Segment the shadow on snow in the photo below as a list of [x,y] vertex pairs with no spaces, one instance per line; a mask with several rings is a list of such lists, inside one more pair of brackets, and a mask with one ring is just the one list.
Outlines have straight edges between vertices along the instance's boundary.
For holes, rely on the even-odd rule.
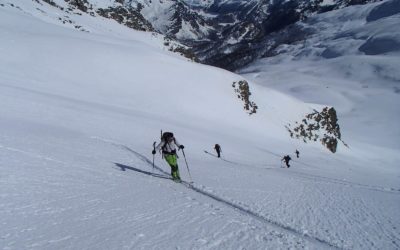
[[170,179],[171,179],[170,177],[162,174],[159,174],[146,171],[130,166],[118,163],[113,163],[118,167],[119,167],[121,171],[126,171],[127,169],[130,170],[134,171],[147,175],[159,178]]

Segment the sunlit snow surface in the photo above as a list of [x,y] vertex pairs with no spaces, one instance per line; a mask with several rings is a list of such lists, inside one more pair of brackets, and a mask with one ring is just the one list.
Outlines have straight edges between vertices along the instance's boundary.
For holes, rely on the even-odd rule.
[[[67,15],[56,8],[24,0],[11,2],[2,0],[0,9],[0,249],[300,249],[395,249],[400,247],[400,181],[398,146],[398,116],[393,115],[393,123],[383,119],[379,126],[384,134],[373,133],[361,141],[362,130],[374,129],[374,123],[360,126],[360,118],[375,122],[374,117],[390,111],[369,111],[358,103],[340,93],[345,91],[362,99],[368,97],[384,107],[391,107],[396,114],[398,100],[389,94],[390,84],[386,82],[382,85],[366,82],[370,87],[357,92],[355,81],[339,68],[342,63],[331,60],[316,62],[309,60],[297,67],[294,61],[279,58],[262,82],[252,74],[245,75],[251,83],[252,98],[260,106],[257,114],[250,116],[242,110],[243,105],[234,92],[232,83],[243,78],[223,70],[193,63],[163,49],[162,37],[125,28],[112,21],[97,17],[70,14],[69,18],[90,32],[80,31],[58,21],[57,16]],[[351,148],[340,145],[337,155],[330,153],[319,144],[305,144],[289,138],[283,125],[322,105],[337,105],[344,139]],[[181,151],[178,160],[182,178],[188,182],[177,184],[168,179],[169,168],[157,153],[153,169],[152,143],[159,140],[160,129],[172,131],[184,146],[193,186]],[[398,62],[397,54],[373,56],[388,73],[397,77],[398,72],[389,68],[390,60]],[[291,154],[294,160],[290,169],[281,168],[280,158],[285,154]],[[221,144],[224,161],[210,154],[215,143]],[[360,66],[363,55],[355,55],[344,61]],[[312,96],[308,88],[329,96],[325,102]],[[303,73],[307,66],[321,75]],[[298,160],[293,153],[297,147],[301,153]],[[338,91],[326,92],[327,84]],[[322,76],[326,76],[325,86],[320,87]],[[356,74],[347,66],[348,73]]]

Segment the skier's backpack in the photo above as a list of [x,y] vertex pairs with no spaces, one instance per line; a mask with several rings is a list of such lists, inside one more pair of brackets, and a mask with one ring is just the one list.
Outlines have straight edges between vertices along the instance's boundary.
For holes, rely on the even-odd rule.
[[174,138],[174,136],[172,132],[164,132],[162,135],[162,139],[164,142],[168,142],[170,140],[168,139]]
[[174,150],[171,152],[167,151],[167,145],[169,145],[171,140],[175,142],[175,140],[174,136],[172,132],[164,132],[162,135],[162,140],[164,143],[163,147],[161,149],[164,157],[164,154],[176,154],[176,150]]

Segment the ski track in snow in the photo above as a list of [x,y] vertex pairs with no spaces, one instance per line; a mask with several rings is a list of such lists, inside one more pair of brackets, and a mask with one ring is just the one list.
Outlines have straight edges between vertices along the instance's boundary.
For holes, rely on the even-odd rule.
[[[274,164],[249,164],[237,162],[232,161],[225,159],[223,156],[219,158],[219,159],[225,162],[229,163],[233,165],[240,166],[244,166],[253,168],[264,169],[277,169],[281,167],[265,167],[268,166],[277,166]],[[217,155],[211,153],[205,150],[203,151],[208,155],[212,156],[216,158],[218,158]]]
[[[234,201],[230,201],[227,199],[211,193],[205,190],[205,185],[201,188],[194,185],[185,181],[182,181],[182,185],[202,195],[212,199],[221,203],[255,219],[264,223],[269,226],[271,226],[278,230],[291,234],[304,239],[321,247],[325,248],[340,249],[345,249],[333,243],[306,233],[302,232],[298,229],[294,228],[272,220],[263,215],[253,211],[252,210],[241,205]],[[152,167],[153,163],[146,157],[125,145],[116,142],[108,139],[101,138],[96,136],[91,138],[98,140],[108,143],[121,148],[133,154],[142,161],[148,165]],[[168,179],[169,173],[168,173],[158,166],[154,164],[154,168],[164,175],[159,175],[145,171],[134,168],[136,169],[133,170],[141,173],[155,177]],[[123,164],[114,163],[120,167],[132,168],[132,167],[121,165]]]
[[[323,239],[324,236],[320,237],[312,234],[305,230],[290,226],[272,219],[273,215],[269,215],[262,212],[255,208],[239,201],[217,195],[213,190],[208,187],[201,185],[193,185],[187,182],[181,182],[185,187],[202,195],[218,202],[255,219],[266,225],[271,226],[276,229],[304,239],[321,247],[341,249],[351,249],[355,246],[347,245],[342,240],[336,240],[338,243]],[[399,191],[395,189],[361,184],[333,178],[310,174],[302,173],[284,168],[263,168],[264,169],[274,169],[278,171],[283,170],[287,177],[292,177],[303,179],[314,183],[318,182],[324,184],[332,184],[342,186],[348,188],[369,190],[394,195],[398,195]],[[352,199],[349,201],[345,199],[344,202],[349,202],[354,203],[354,206],[359,208],[360,214],[360,218],[356,219],[352,222],[348,222],[351,224],[357,223],[362,225],[365,218],[371,219],[376,222],[381,233],[391,240],[393,245],[397,247],[400,240],[393,232],[383,226],[381,220],[384,219],[390,224],[390,220],[384,216],[378,219],[362,199]],[[133,154],[148,166],[152,167],[153,163],[148,158],[127,146],[117,142],[99,137],[93,137],[91,138],[108,143],[127,151]],[[132,170],[156,177],[169,179],[169,173],[163,170],[160,166],[154,165],[155,169],[163,174],[160,175],[137,169]],[[319,190],[316,192],[325,197],[328,197],[327,204],[336,202],[337,196]],[[253,166],[248,164],[243,165],[237,162],[225,161],[237,166],[243,166],[252,167],[257,169],[262,167]],[[347,214],[352,212],[347,207],[339,208],[342,214]],[[374,240],[365,239],[370,246],[374,246]],[[288,204],[288,207],[294,206],[297,201],[292,201],[292,205]],[[339,234],[335,234],[338,239],[342,238]],[[301,195],[311,192],[305,191]],[[359,230],[364,231],[359,225]],[[317,211],[309,211],[312,214]]]
[[24,154],[31,157],[39,159],[48,161],[53,162],[64,164],[65,164],[65,162],[59,161],[49,157],[38,154],[36,154],[22,150],[11,147],[5,146],[1,144],[0,143],[0,148],[10,151],[19,153]]
[[[327,183],[348,186],[354,188],[361,188],[375,191],[395,194],[400,195],[400,189],[393,188],[389,187],[384,187],[369,185],[362,184],[334,178],[321,176],[312,174],[298,172],[292,169],[288,170],[286,168],[278,167],[262,167],[268,165],[253,165],[242,163],[230,161],[223,158],[219,158],[222,160],[231,164],[238,166],[243,166],[260,169],[271,170],[277,170],[279,171],[283,169],[291,175],[296,175],[300,178],[306,179],[314,181],[318,181],[322,183]],[[205,150],[204,151],[205,153],[212,156],[217,157],[217,156]],[[293,159],[293,162],[305,164],[301,162]],[[273,155],[278,156],[277,153]]]
[[333,178],[316,175],[311,174],[307,174],[298,172],[291,169],[292,170],[288,171],[290,174],[294,174],[300,178],[302,178],[323,183],[328,183],[335,184],[352,187],[353,188],[358,188],[367,189],[369,190],[381,192],[394,194],[396,195],[400,195],[400,190],[398,189],[387,187],[383,187],[368,185],[351,182],[344,180],[337,179]]

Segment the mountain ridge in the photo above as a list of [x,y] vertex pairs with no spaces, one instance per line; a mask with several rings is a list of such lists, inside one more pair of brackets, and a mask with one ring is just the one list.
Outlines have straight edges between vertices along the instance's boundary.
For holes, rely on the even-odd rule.
[[[203,63],[231,70],[235,70],[252,62],[256,59],[267,55],[268,45],[266,41],[271,33],[281,30],[316,13],[324,12],[356,4],[364,4],[380,0],[339,0],[329,1],[315,0],[311,1],[301,0],[279,1],[258,0],[246,1],[241,0],[209,1],[143,0],[65,0],[68,5],[79,10],[93,15],[96,13],[104,17],[113,19],[133,29],[160,33],[184,46],[189,58],[194,58]],[[57,1],[49,0],[42,0],[53,5],[57,5]]]

